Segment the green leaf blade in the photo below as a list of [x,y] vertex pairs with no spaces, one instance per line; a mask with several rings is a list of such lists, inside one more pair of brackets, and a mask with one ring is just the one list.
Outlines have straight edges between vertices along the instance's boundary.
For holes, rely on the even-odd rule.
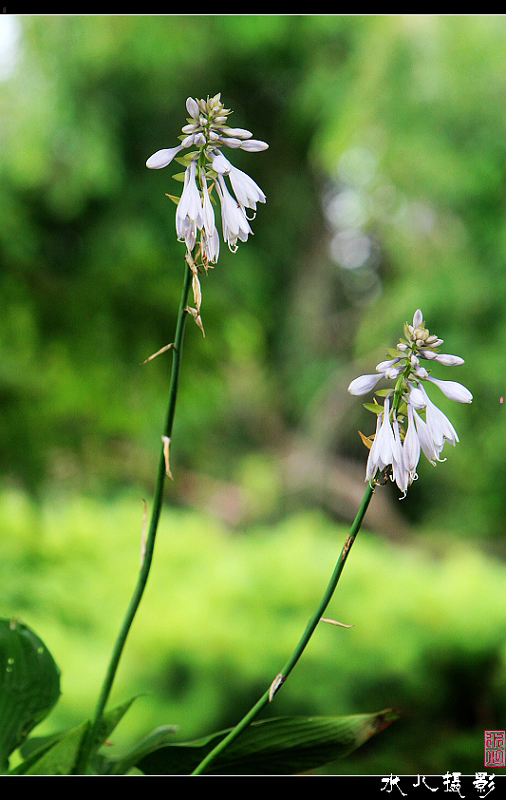
[[[391,724],[397,717],[397,713],[389,709],[377,713],[338,717],[298,717],[276,718],[254,723],[213,762],[206,774],[250,774],[271,775],[296,774],[320,767],[347,756],[371,737]],[[190,774],[210,751],[228,732],[224,731],[200,740],[163,746],[142,757],[135,765],[145,774]]]
[[9,755],[22,744],[31,730],[48,715],[60,697],[60,671],[50,653],[40,638],[26,626],[16,620],[0,619],[0,762],[3,769],[7,769]]

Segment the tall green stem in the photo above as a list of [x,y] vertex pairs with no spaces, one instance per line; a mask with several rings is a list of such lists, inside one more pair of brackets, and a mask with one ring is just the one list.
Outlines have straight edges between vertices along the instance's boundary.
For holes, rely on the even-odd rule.
[[[74,770],[74,774],[83,774],[85,770],[90,756],[98,744],[97,736],[127,638],[146,586],[152,561],[157,530],[163,502],[163,491],[167,468],[164,450],[162,446],[157,475],[150,524],[146,539],[145,550],[137,582],[116,641],[97,703],[93,719],[87,733],[83,739]],[[185,261],[185,277],[177,319],[175,337],[172,349],[173,357],[167,410],[164,428],[164,436],[170,439],[172,432],[177,397],[188,297],[192,279],[192,271]]]
[[369,481],[362,502],[343,547],[326,590],[318,606],[310,620],[297,646],[276,679],[275,683],[270,687],[244,717],[216,747],[210,751],[197,767],[192,774],[199,775],[205,772],[213,761],[244,731],[260,712],[272,699],[273,693],[283,684],[299,660],[331,599],[336,588],[351,548],[360,528],[374,491],[374,483]]

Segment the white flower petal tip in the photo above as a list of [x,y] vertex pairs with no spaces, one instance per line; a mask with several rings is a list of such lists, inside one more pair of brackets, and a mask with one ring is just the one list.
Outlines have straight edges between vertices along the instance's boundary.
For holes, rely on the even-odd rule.
[[189,97],[186,102],[186,107],[189,114],[192,119],[197,120],[199,119],[200,113],[198,104],[194,98]]
[[363,375],[353,380],[348,387],[348,391],[351,395],[358,396],[365,394],[371,391],[383,376],[381,373],[379,374]]
[[463,403],[465,404],[472,403],[473,399],[473,395],[468,389],[458,382],[442,380],[428,376],[427,380],[436,385],[443,393],[447,397],[455,402]]
[[146,162],[146,166],[150,169],[160,169],[169,165],[172,161],[178,152],[182,149],[182,145],[176,147],[167,149],[162,149],[154,153]]
[[266,150],[269,146],[266,142],[252,139],[248,139],[241,142],[240,147],[244,150],[250,152],[260,152]]

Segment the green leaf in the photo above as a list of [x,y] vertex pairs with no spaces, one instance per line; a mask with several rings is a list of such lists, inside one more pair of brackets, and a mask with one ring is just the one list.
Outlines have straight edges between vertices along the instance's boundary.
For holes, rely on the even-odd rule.
[[[11,774],[54,775],[68,775],[72,774],[82,740],[91,723],[87,721],[74,728],[34,742],[30,739],[22,750],[22,754],[28,756],[22,763],[12,770]],[[133,698],[120,706],[105,714],[99,729],[92,754],[93,756],[117,725],[131,705]],[[92,759],[92,764],[88,770],[91,775],[99,772],[108,771],[108,763],[104,768],[104,759],[98,758]]]
[[116,775],[125,774],[141,760],[146,756],[155,751],[164,745],[173,743],[174,734],[178,730],[178,726],[170,725],[158,727],[144,738],[120,758],[109,761],[108,774],[114,774]]
[[174,157],[174,161],[186,167],[192,162],[199,153],[195,151],[190,151],[181,156]]
[[52,656],[40,638],[26,626],[16,620],[0,619],[0,765],[5,771],[8,767],[8,756],[24,742],[29,732],[48,715],[60,697],[60,672]]
[[[344,757],[360,746],[372,736],[390,725],[399,715],[389,708],[378,713],[336,717],[291,717],[270,719],[252,724],[210,765],[207,774],[295,774],[311,770]],[[190,774],[229,731],[222,731],[201,739],[185,743],[166,744],[141,757],[135,765],[145,774]]]
[[364,408],[376,414],[380,414],[383,410],[383,406],[379,404],[375,403],[364,403]]

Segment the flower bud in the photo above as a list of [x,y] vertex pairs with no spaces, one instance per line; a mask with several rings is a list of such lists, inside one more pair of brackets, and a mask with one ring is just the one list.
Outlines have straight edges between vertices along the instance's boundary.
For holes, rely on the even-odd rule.
[[372,390],[383,376],[381,374],[363,375],[353,380],[348,387],[348,392],[353,395],[357,396],[365,394]]

